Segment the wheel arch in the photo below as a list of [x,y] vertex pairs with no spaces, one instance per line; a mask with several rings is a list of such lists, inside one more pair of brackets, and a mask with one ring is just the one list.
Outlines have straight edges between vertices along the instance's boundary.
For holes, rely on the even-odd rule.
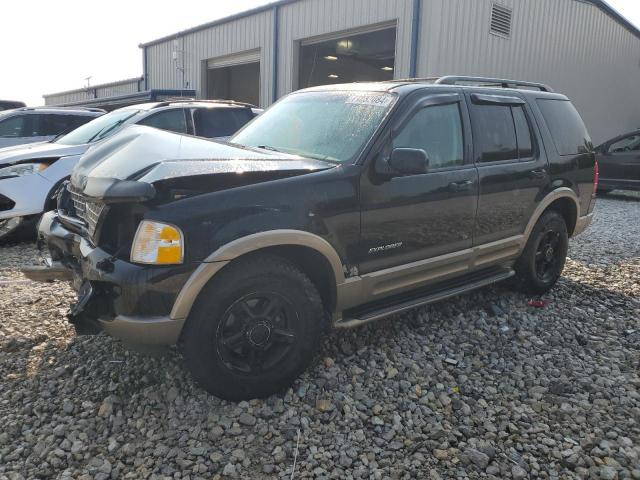
[[535,225],[545,212],[552,210],[556,211],[562,215],[565,220],[569,237],[573,236],[579,215],[580,208],[577,194],[571,189],[567,187],[561,187],[551,192],[544,197],[534,211],[526,228],[524,237],[523,248],[526,244]]
[[184,285],[177,297],[169,318],[176,320],[186,320],[200,293],[206,285],[228,265],[241,258],[262,253],[274,254],[290,260],[307,275],[316,286],[328,310],[332,312],[336,304],[337,286],[345,282],[345,277],[342,262],[338,254],[331,244],[319,236],[308,232],[293,230],[275,230],[246,236],[224,245],[211,254],[196,270]]

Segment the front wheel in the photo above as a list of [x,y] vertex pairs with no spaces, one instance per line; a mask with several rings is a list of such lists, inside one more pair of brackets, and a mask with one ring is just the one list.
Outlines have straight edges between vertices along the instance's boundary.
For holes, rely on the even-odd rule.
[[35,216],[23,217],[14,217],[6,219],[0,219],[0,245],[5,245],[14,242],[35,240],[36,236],[36,225],[40,218],[40,215],[33,215]]
[[560,277],[565,265],[568,248],[568,235],[567,228],[564,218],[558,212],[548,211],[539,219],[532,231],[524,250],[515,265],[517,286],[526,293],[541,294],[546,293],[553,287]]
[[266,397],[285,389],[306,369],[313,359],[323,332],[324,308],[316,287],[296,266],[282,258],[264,255],[252,257],[232,263],[203,290],[186,323],[182,346],[186,364],[195,378],[207,391],[221,398],[235,401]]

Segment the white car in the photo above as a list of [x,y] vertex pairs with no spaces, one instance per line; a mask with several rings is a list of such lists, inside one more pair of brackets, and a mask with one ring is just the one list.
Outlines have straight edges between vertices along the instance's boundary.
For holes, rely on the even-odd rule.
[[128,125],[140,124],[165,130],[224,140],[233,134],[261,112],[253,106],[229,101],[212,101],[182,100],[178,101],[148,103],[121,108],[96,119],[53,141],[0,150],[0,242],[14,239],[35,232],[35,225],[43,212],[54,208],[56,190],[69,177],[73,168],[84,153],[90,148]]

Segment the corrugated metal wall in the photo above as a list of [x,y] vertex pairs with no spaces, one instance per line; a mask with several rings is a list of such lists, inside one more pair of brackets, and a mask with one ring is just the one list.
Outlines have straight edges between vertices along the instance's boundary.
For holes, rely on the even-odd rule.
[[202,83],[202,63],[206,60],[261,48],[261,84],[260,93],[261,103],[266,104],[271,96],[272,46],[272,11],[270,10],[224,24],[218,25],[177,38],[178,48],[178,66],[182,67],[182,56],[184,55],[185,80],[189,86],[184,86],[182,82],[182,72],[178,70],[172,56],[175,49],[173,39],[147,47],[148,89],[168,89],[183,88],[194,89],[201,95],[205,92]]
[[[489,33],[491,7],[494,0],[422,0],[417,69],[418,76],[466,74],[510,77],[547,83],[572,98],[583,115],[597,143],[621,132],[640,126],[640,111],[635,104],[640,84],[640,40],[595,5],[576,0],[495,0],[499,4],[512,8],[514,12],[511,38],[506,39]],[[386,23],[397,24],[396,78],[409,76],[412,26],[413,0],[300,0],[279,6],[278,96],[287,94],[297,87],[298,48],[301,40]],[[273,10],[268,10],[188,34],[179,40],[179,49],[185,50],[185,80],[202,95],[203,62],[209,59],[261,48],[261,105],[271,104],[272,72]],[[173,39],[147,46],[148,88],[182,88],[182,76],[172,59]]]
[[507,39],[489,33],[492,0],[423,0],[418,71],[420,76],[434,76],[450,74],[464,74],[523,79],[543,82],[570,97],[582,115],[597,144],[618,134],[640,126],[640,109],[637,105],[640,91],[640,40],[616,21],[594,5],[574,0],[500,0],[500,4],[513,8],[513,21],[511,37]]
[[279,96],[290,92],[297,87],[297,69],[299,41],[313,37],[389,22],[397,22],[396,57],[396,76],[407,77],[409,73],[411,36],[412,0],[304,0],[280,7],[279,70]]
[[101,85],[92,86],[87,89],[81,89],[65,92],[58,94],[44,95],[45,105],[61,105],[98,98],[102,98],[128,94],[138,92],[140,84],[142,80],[138,78],[134,79],[129,79],[121,82],[117,82]]

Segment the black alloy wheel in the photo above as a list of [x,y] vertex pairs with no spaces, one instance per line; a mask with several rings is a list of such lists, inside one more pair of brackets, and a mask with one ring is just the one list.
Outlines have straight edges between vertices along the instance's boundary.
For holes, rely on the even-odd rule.
[[267,292],[248,294],[239,299],[228,308],[218,326],[216,337],[217,350],[223,362],[229,369],[248,374],[257,373],[271,369],[290,353],[296,338],[294,327],[298,320],[298,316],[292,304],[287,299],[275,292]]
[[535,269],[537,277],[541,282],[548,283],[558,275],[560,266],[564,264],[564,260],[561,256],[560,243],[560,233],[553,230],[548,230],[541,239],[538,245],[535,256]]
[[567,227],[564,217],[557,211],[549,210],[540,217],[530,234],[526,245],[514,267],[516,273],[515,285],[519,290],[529,293],[541,295],[549,291],[555,284],[561,276],[566,260],[568,248],[568,234]]

